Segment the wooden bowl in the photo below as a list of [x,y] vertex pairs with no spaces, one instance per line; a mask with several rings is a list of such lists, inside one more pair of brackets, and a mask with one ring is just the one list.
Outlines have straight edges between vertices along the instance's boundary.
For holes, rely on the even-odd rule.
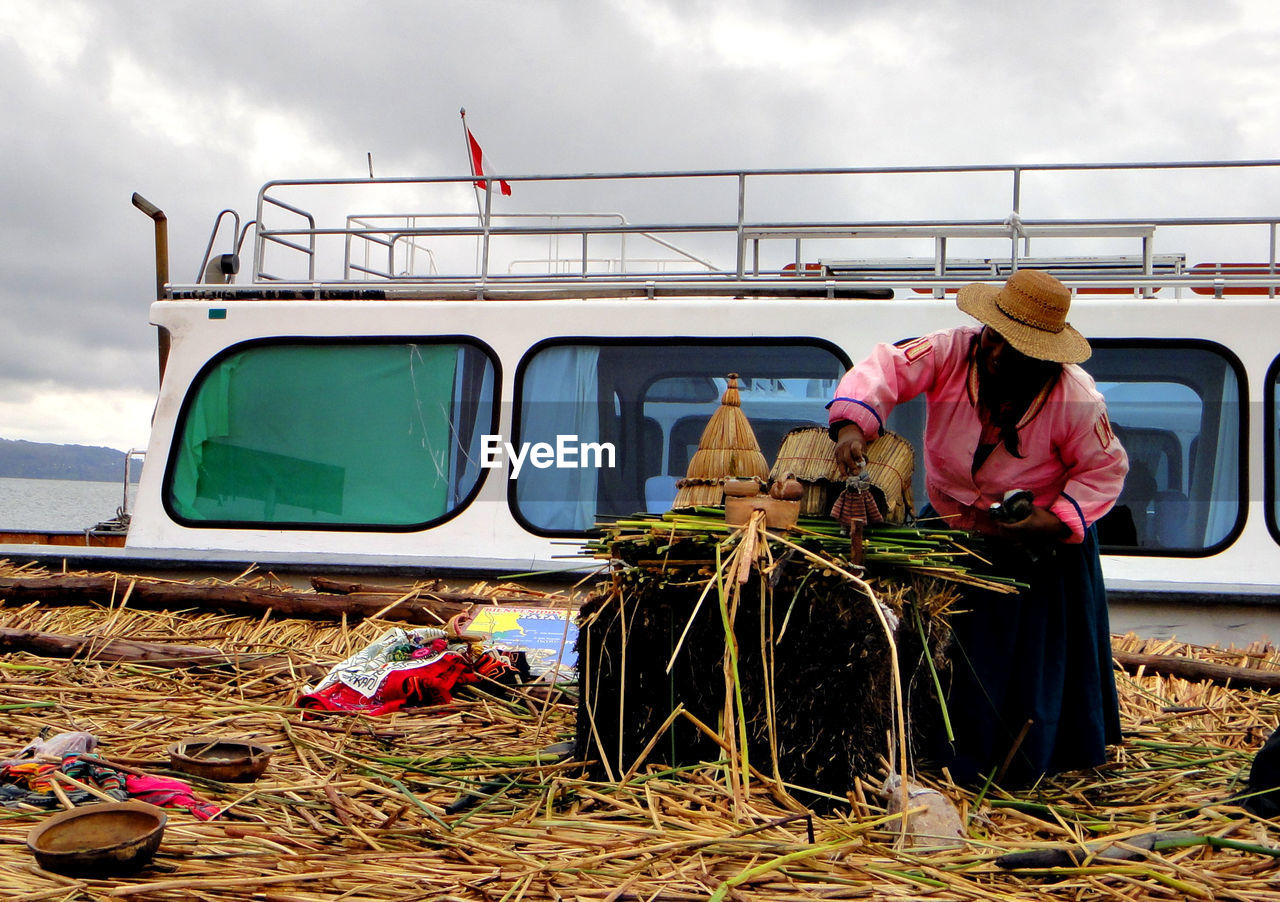
[[122,802],[98,803],[64,811],[45,820],[30,831],[26,842],[41,868],[62,874],[92,877],[119,875],[136,872],[150,862],[160,844],[167,818],[162,809],[140,801],[132,800]]
[[250,741],[221,737],[193,737],[174,744],[169,749],[170,764],[173,769],[195,776],[222,782],[252,782],[262,775],[268,765],[272,752],[270,748]]

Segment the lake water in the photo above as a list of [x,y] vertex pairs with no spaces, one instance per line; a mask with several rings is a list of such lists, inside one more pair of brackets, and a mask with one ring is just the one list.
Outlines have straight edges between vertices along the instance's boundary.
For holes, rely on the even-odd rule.
[[[11,478],[4,477],[0,479],[0,529],[27,530],[82,530],[114,517],[122,502],[123,482],[97,482],[76,480]],[[137,491],[136,484],[130,487],[130,504],[131,508]]]

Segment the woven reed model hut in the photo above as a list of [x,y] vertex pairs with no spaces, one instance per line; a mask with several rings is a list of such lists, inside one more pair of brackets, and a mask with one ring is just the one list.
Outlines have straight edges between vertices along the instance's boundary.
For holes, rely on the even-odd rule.
[[677,492],[673,508],[679,509],[723,504],[723,482],[730,478],[751,478],[768,479],[769,467],[749,422],[741,409],[737,373],[731,373],[719,408],[712,414],[702,434],[698,449],[690,461],[686,477],[677,482]]
[[867,449],[866,473],[874,489],[878,489],[880,494],[877,499],[881,506],[881,512],[890,523],[902,524],[908,516],[914,513],[912,482],[916,454],[911,444],[896,433],[885,431]]
[[800,516],[824,516],[828,514],[836,498],[843,489],[843,481],[840,477],[834,455],[835,445],[831,440],[825,427],[814,425],[800,427],[790,430],[783,439],[770,475],[772,482],[794,476],[804,487],[804,494],[800,500]]
[[[785,436],[770,474],[772,480],[784,479],[791,474],[805,486],[805,493],[801,501],[801,516],[826,516],[844,487],[835,458],[835,443],[830,439],[827,428],[815,425],[793,429]],[[882,513],[887,521],[901,525],[913,510],[912,480],[915,455],[911,444],[896,433],[885,431],[868,447],[866,470]]]

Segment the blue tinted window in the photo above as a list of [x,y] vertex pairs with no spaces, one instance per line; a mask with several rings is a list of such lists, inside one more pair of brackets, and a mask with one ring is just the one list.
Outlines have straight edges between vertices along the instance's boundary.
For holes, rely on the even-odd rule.
[[[1131,470],[1114,511],[1098,523],[1100,540],[1109,553],[1166,553],[1201,554],[1227,541],[1242,523],[1242,454],[1245,426],[1242,383],[1238,363],[1224,348],[1205,342],[1094,340],[1092,357],[1083,364],[1107,400],[1110,419],[1130,458]],[[887,425],[919,448],[924,428],[924,401],[918,400],[895,409]],[[923,466],[915,474],[916,498],[925,498]]]
[[[827,422],[825,407],[849,361],[826,342],[771,342],[743,339],[712,342],[672,339],[661,341],[559,342],[538,347],[526,358],[517,374],[517,443],[572,446],[583,467],[523,467],[512,485],[513,503],[518,516],[536,531],[569,533],[590,530],[599,520],[645,511],[667,511],[710,417],[718,408],[728,373],[738,373],[742,406],[766,459],[772,463],[787,431],[796,426]],[[614,466],[598,466],[590,448],[607,445],[615,451]]]

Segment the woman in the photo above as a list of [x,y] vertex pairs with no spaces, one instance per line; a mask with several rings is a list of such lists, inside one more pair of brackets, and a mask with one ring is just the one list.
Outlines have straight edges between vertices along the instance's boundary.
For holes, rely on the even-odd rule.
[[[1022,269],[999,288],[978,283],[960,289],[957,305],[981,323],[936,333],[899,345],[880,345],[843,378],[829,407],[831,431],[841,469],[855,473],[895,404],[924,393],[928,406],[924,443],[927,491],[932,509],[952,526],[990,535],[1000,569],[1030,584],[1020,595],[972,592],[953,618],[952,681],[947,703],[956,738],[946,755],[953,777],[967,782],[995,776],[1006,785],[1030,783],[1044,774],[1102,764],[1107,744],[1120,741],[1118,707],[1111,661],[1110,633],[1094,523],[1114,505],[1128,469],[1127,456],[1109,426],[1104,399],[1079,365],[1091,354],[1087,340],[1066,322],[1071,292],[1049,273]],[[1030,512],[1010,523],[993,516],[992,507],[1012,489],[1028,489],[1034,498]]]

